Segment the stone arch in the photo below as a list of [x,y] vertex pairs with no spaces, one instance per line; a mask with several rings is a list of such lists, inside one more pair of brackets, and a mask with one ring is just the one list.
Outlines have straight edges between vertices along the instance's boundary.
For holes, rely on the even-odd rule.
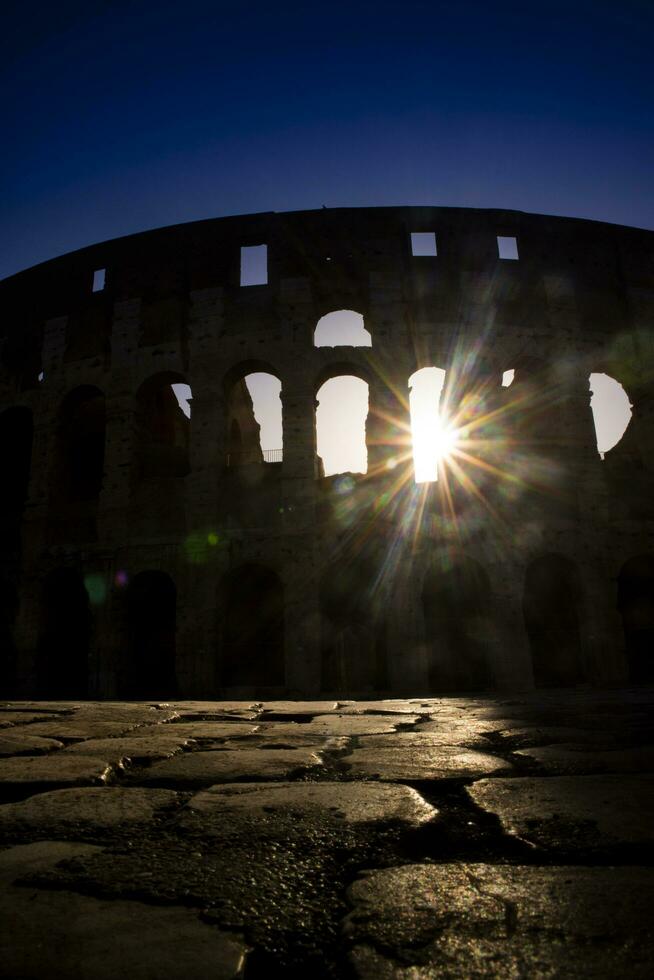
[[629,559],[623,564],[618,576],[618,590],[617,607],[622,617],[625,639],[626,656],[630,682],[636,684],[650,684],[654,682],[654,554],[644,554]]
[[76,502],[97,500],[101,492],[104,472],[105,433],[106,425],[105,396],[96,386],[82,385],[72,390],[65,398],[60,409],[57,439],[57,462],[54,491],[57,498],[69,502]]
[[319,583],[321,653],[321,687],[323,691],[358,692],[378,690],[386,686],[385,639],[385,624],[375,602],[374,591],[374,571],[364,559],[349,560],[345,557],[324,570]]
[[53,570],[44,579],[41,600],[41,615],[36,667],[37,679],[37,689],[39,696],[50,698],[81,698],[88,694],[89,660],[91,637],[91,614],[89,597],[82,574],[78,569],[66,567]]
[[338,347],[343,346],[372,347],[372,335],[366,327],[363,314],[352,309],[338,309],[326,313],[318,320],[314,333],[314,347]]
[[4,571],[0,571],[0,697],[6,697],[13,694],[16,680],[17,654],[14,636],[14,629],[19,603],[18,592],[14,576]]
[[226,463],[230,467],[267,462],[281,462],[283,453],[283,429],[281,395],[282,381],[279,373],[268,361],[248,360],[233,366],[225,375],[223,381],[226,409]]
[[432,566],[425,575],[421,595],[427,652],[427,672],[430,691],[435,693],[460,690],[482,690],[492,687],[491,653],[495,638],[490,595],[490,579],[484,567],[477,561],[465,555],[448,556]]
[[226,576],[223,584],[224,600],[224,620],[222,654],[219,669],[220,687],[279,687],[285,684],[284,637],[284,588],[279,576],[268,567],[253,563],[248,563],[232,570]]
[[413,372],[408,379],[412,448],[415,483],[425,483],[437,481],[439,464],[447,451],[447,441],[448,430],[441,404],[446,375],[445,369],[430,365],[426,365]]
[[327,476],[348,472],[367,473],[368,467],[367,426],[370,390],[368,370],[359,365],[340,362],[326,365],[319,374],[316,382],[315,441],[318,458],[318,476]]
[[171,577],[161,570],[146,570],[139,573],[129,582],[126,592],[127,656],[119,682],[123,696],[139,698],[148,697],[169,698],[178,695],[178,686],[176,678],[176,610],[177,590]]
[[584,680],[581,640],[582,590],[578,567],[571,559],[559,554],[547,554],[534,559],[526,569],[523,596],[523,615],[531,652],[535,684],[539,687],[558,687],[573,686]]
[[19,545],[23,509],[28,495],[33,437],[33,423],[31,410],[24,406],[16,406],[5,409],[0,415],[0,451],[4,460],[2,481],[0,479],[0,553],[13,553]]
[[141,383],[136,393],[136,420],[135,475],[140,479],[185,477],[190,472],[189,449],[190,421],[181,407],[172,385],[186,384],[185,378],[177,372],[165,371],[151,376]]
[[603,371],[596,371],[589,374],[589,385],[591,393],[590,402],[597,440],[597,450],[602,458],[622,441],[631,422],[631,402],[623,385],[612,375]]

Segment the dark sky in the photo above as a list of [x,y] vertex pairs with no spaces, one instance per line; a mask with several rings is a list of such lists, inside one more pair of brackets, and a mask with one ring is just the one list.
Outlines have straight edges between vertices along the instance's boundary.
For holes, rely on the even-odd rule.
[[80,3],[62,0],[5,5],[0,30],[3,147],[0,156],[0,277],[85,244],[165,224],[232,213],[339,206],[421,204],[510,208],[593,218],[654,228],[654,0],[586,0],[544,3],[464,0],[457,2],[289,2],[285,0],[234,2],[120,0]]

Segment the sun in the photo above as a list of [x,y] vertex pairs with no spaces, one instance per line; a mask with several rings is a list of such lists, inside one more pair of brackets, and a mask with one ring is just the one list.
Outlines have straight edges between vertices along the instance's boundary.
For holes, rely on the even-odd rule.
[[438,480],[438,471],[439,465],[448,458],[457,445],[459,435],[456,428],[438,415],[416,419],[412,424],[413,451],[415,478],[416,483],[434,482]]

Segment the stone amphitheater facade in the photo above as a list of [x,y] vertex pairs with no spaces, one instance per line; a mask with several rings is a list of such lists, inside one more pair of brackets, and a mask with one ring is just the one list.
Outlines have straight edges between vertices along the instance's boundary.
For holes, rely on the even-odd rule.
[[[5,692],[54,697],[211,697],[429,693],[584,684],[603,686],[653,681],[654,623],[654,232],[588,221],[506,211],[425,207],[392,207],[253,214],[178,225],[98,244],[42,264],[0,282],[0,433],[3,449],[0,638]],[[409,452],[408,378],[425,366],[445,368],[449,399],[476,448],[459,461],[458,478],[416,486]],[[316,450],[316,393],[323,382],[345,374],[368,383],[368,473],[324,478]],[[622,383],[634,408],[622,441],[602,459],[597,452],[588,378],[603,371]],[[281,380],[283,452],[264,460],[244,377],[266,371]],[[362,313],[373,346],[317,347],[313,337],[319,319],[335,309]],[[241,285],[242,249],[266,245],[266,283]],[[411,234],[435,232],[436,255],[412,255]],[[175,381],[193,390],[190,422],[171,393]],[[516,244],[518,258],[500,258],[498,236]],[[501,386],[507,370],[515,371],[512,385]]]

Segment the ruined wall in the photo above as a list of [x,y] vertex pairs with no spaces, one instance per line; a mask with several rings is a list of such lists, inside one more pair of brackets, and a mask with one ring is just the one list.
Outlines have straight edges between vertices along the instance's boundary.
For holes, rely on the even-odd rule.
[[[525,688],[535,684],[622,684],[654,679],[649,653],[654,637],[654,406],[653,401],[654,233],[600,223],[503,211],[439,208],[381,208],[262,214],[186,224],[96,245],[43,264],[0,283],[0,428],[4,469],[0,623],[3,681],[6,691],[99,697],[378,691],[419,694],[470,688]],[[479,442],[473,480],[416,487],[407,453],[408,378],[430,364],[448,370],[450,393]],[[323,381],[346,373],[369,383],[368,474],[322,478],[316,453],[315,398]],[[623,441],[601,461],[596,449],[587,376],[600,370],[622,382],[634,408]],[[283,460],[262,461],[244,379],[252,371],[267,371],[282,381]],[[362,313],[373,347],[314,347],[313,332],[322,315],[342,308]],[[240,285],[241,248],[267,245],[267,284]],[[190,423],[170,400],[170,384],[185,382],[193,389]],[[413,232],[436,232],[437,256],[414,256],[410,244]],[[515,237],[519,259],[499,258],[497,236]],[[241,422],[241,458],[235,447],[234,420]],[[94,271],[106,270],[103,287],[93,291]],[[502,372],[516,370],[513,385],[502,388]]]

